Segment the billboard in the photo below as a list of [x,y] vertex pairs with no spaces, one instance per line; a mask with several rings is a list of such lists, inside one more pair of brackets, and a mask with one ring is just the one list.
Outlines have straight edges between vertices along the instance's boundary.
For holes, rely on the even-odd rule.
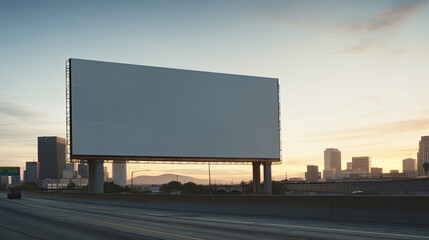
[[75,59],[69,59],[68,64],[67,85],[68,111],[68,134],[71,159],[138,160],[163,161],[219,161],[223,162],[280,161],[279,103],[278,88],[278,79],[166,68]]

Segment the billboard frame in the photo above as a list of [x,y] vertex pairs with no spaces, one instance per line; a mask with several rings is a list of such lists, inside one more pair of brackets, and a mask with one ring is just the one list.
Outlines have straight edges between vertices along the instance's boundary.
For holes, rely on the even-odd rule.
[[180,156],[176,157],[166,156],[134,156],[112,155],[73,155],[72,132],[72,71],[71,57],[66,62],[66,71],[65,69],[66,77],[66,161],[68,162],[84,160],[95,160],[122,161],[126,162],[130,161],[145,162],[155,162],[164,163],[168,162],[173,163],[209,163],[211,162],[221,164],[237,163],[245,164],[254,163],[252,162],[266,163],[281,164],[282,162],[281,126],[280,105],[280,88],[278,80],[277,81],[278,125],[279,137],[279,158],[239,158],[217,157],[192,157]]
[[70,67],[71,59],[66,60],[66,66],[65,70],[66,76],[66,152],[66,162],[71,162],[71,65]]

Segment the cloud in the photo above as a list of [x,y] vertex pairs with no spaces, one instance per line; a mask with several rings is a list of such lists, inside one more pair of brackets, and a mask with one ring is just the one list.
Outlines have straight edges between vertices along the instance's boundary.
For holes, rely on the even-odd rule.
[[343,49],[345,50],[340,51],[340,53],[353,54],[358,54],[370,51],[381,46],[381,41],[370,39],[372,40],[367,39],[363,39],[365,40],[362,40],[357,44],[349,48]]
[[42,129],[50,124],[50,122],[47,122],[42,119],[42,115],[34,111],[30,110],[24,106],[6,101],[0,100],[0,116],[1,120],[0,125],[0,142],[3,144],[22,141],[22,143],[26,142],[30,139],[35,137],[34,135],[38,133]]
[[[401,23],[415,14],[423,10],[428,1],[420,0],[405,1],[398,1],[388,9],[379,13],[360,23],[351,23],[337,27],[337,32],[342,33],[349,32],[363,34],[363,33],[372,34],[377,34],[378,38],[373,36],[362,40],[353,46],[340,51],[340,53],[351,54],[359,54],[371,51],[375,49],[386,48],[388,42],[393,40],[391,37],[387,38],[386,36],[382,37],[379,33],[391,29],[398,27]],[[402,48],[390,51],[392,54],[401,55],[407,54],[410,51]]]
[[[256,20],[249,23],[253,25],[257,24],[264,26],[268,24],[287,25],[336,38],[344,38],[343,43],[347,43],[349,38],[357,38],[356,42],[348,47],[342,47],[332,53],[337,54],[360,54],[370,52],[381,49],[397,56],[407,54],[409,51],[402,46],[396,46],[392,49],[389,43],[394,43],[395,39],[394,33],[385,30],[398,28],[405,21],[424,9],[429,1],[423,0],[397,0],[389,2],[389,4],[375,13],[365,14],[369,7],[362,5],[359,7],[353,4],[329,4],[316,2],[310,5],[304,2],[296,1],[285,5],[281,4],[267,8],[250,9],[247,13]],[[378,7],[379,4],[371,2],[372,8]]]
[[408,54],[412,52],[410,49],[396,49],[391,52],[394,54],[401,55]]
[[355,32],[370,31],[378,31],[393,28],[399,25],[403,21],[420,11],[424,9],[424,5],[428,2],[423,0],[414,0],[408,1],[400,1],[385,11],[381,12],[370,18],[363,23],[359,24],[354,24],[347,26],[343,27],[342,30]]
[[4,115],[14,117],[31,117],[35,116],[35,113],[31,111],[26,108],[16,104],[4,101],[0,101],[0,115]]
[[[375,32],[394,28],[398,26],[404,21],[411,17],[415,14],[425,9],[425,5],[429,3],[427,0],[396,0],[386,9],[358,21],[353,20],[348,22],[344,17],[345,13],[336,11],[328,4],[318,4],[310,6],[307,4],[299,2],[285,6],[279,5],[275,9],[263,10],[259,9],[247,12],[252,16],[256,16],[259,21],[280,22],[290,24],[305,29],[321,32],[326,32],[337,35],[338,33],[353,32],[358,33],[366,31]],[[354,11],[364,11],[365,8],[356,8],[355,6]],[[340,5],[334,5],[335,8]]]
[[380,106],[386,107],[387,105],[386,103],[382,101],[380,97],[374,96],[366,96],[365,99],[366,100]]
[[317,133],[316,135],[325,137],[323,137],[311,140],[316,142],[333,140],[340,141],[345,141],[358,139],[369,138],[391,135],[397,134],[417,131],[422,130],[429,130],[429,118],[424,118],[422,119],[415,119],[399,121],[391,122],[369,126],[357,128],[345,129],[334,131]]
[[1,120],[0,125],[0,143],[4,144],[17,143],[17,142],[24,143],[28,143],[31,137],[35,132],[34,126],[37,126],[38,119],[36,113],[27,109],[26,107],[13,103],[5,101],[0,101],[0,116]]
[[2,161],[6,160],[17,165],[21,165],[26,161],[33,159],[31,158],[37,156],[37,137],[44,135],[57,135],[59,136],[64,135],[64,130],[60,129],[52,129],[53,125],[58,126],[58,123],[54,122],[50,119],[45,119],[48,115],[34,111],[22,105],[2,100],[0,100],[0,157],[2,157]]

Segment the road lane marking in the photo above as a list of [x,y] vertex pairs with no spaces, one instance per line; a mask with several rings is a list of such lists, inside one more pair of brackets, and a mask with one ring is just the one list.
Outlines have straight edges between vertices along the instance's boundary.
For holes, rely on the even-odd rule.
[[277,235],[267,234],[258,233],[257,235],[265,237],[278,238],[292,240],[306,240],[301,238],[296,238],[284,236]]
[[[176,234],[159,231],[148,229],[147,229],[136,227],[120,224],[110,222],[99,220],[82,217],[71,215],[66,214],[70,217],[78,218],[83,219],[89,221],[97,222],[111,225],[123,227],[133,229],[145,231],[155,233],[161,234],[178,237],[190,239],[199,240],[203,240],[205,239],[193,237]],[[64,215],[66,215],[65,213]]]
[[350,233],[361,234],[372,235],[370,234],[377,235],[397,237],[416,238],[425,239],[429,239],[429,236],[412,235],[402,234],[391,233],[375,232],[355,230],[339,229],[326,228],[318,227],[304,226],[285,224],[262,223],[260,222],[237,221],[231,220],[223,220],[207,218],[193,218],[199,220],[208,221],[228,223],[242,224],[264,226],[285,227],[302,229],[311,230],[322,231],[322,232],[326,231],[331,232],[337,232]]
[[192,228],[196,226],[185,224],[175,223],[171,222],[167,222],[167,224],[179,226],[188,227],[192,227]]
[[110,222],[94,219],[79,216],[62,213],[49,210],[45,210],[37,209],[32,208],[33,210],[45,212],[49,212],[59,214],[63,216],[81,219],[89,221],[101,223],[116,226],[132,229],[138,230],[155,233],[172,236],[196,240],[205,240],[205,239],[194,237],[182,235],[171,233],[154,230],[136,227]]

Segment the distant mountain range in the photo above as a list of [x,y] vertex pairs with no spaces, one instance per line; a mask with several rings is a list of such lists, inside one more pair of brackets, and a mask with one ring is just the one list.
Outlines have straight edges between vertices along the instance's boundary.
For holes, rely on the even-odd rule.
[[[193,182],[197,184],[201,184],[208,185],[208,179],[200,179],[182,175],[168,174],[162,174],[164,175],[154,176],[145,176],[145,175],[134,177],[133,185],[134,184],[162,184],[167,183],[171,181],[175,181],[179,180],[182,184],[188,182]],[[229,184],[230,182],[225,181],[221,180],[213,179],[211,180],[212,184]],[[126,181],[130,184],[131,180]]]

